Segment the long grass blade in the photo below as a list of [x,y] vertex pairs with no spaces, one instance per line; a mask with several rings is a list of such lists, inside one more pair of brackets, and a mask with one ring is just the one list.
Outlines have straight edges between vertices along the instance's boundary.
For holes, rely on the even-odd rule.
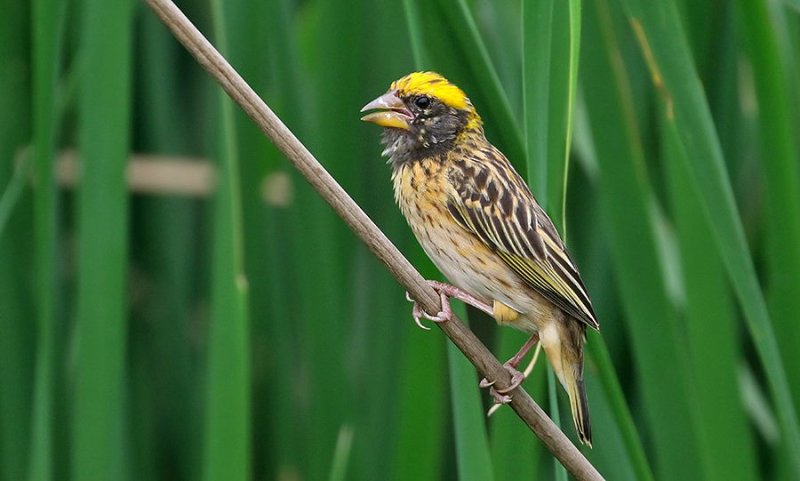
[[559,186],[562,230],[566,239],[566,212],[567,188],[574,126],[575,122],[574,118],[577,87],[579,77],[578,73],[581,39],[581,0],[571,0],[568,2],[569,8],[568,18],[569,30],[569,36],[568,49],[569,53],[567,90],[565,102],[565,127],[566,131],[564,141],[563,170],[563,174],[554,180],[554,184]]
[[[547,386],[549,413],[553,421],[557,426],[562,427],[561,414],[558,401],[558,394],[559,384],[552,369],[547,369]],[[558,481],[567,481],[567,476],[566,469],[560,464],[554,461],[553,470],[554,468],[554,478]]]
[[761,156],[765,182],[767,242],[767,300],[775,330],[781,334],[777,338],[796,410],[800,409],[800,368],[795,361],[795,350],[800,344],[800,324],[793,319],[800,310],[800,283],[796,282],[796,273],[800,272],[800,173],[797,141],[798,123],[796,112],[792,112],[792,101],[788,84],[789,76],[780,56],[775,29],[770,19],[766,1],[738,1],[737,5],[752,68],[758,102],[759,131],[761,140]]
[[[293,417],[292,405],[298,405],[290,379],[296,378],[293,372],[291,302],[296,289],[286,275],[287,248],[285,207],[292,202],[291,181],[274,149],[242,111],[234,108],[233,119],[237,162],[239,166],[237,177],[241,194],[241,221],[244,262],[242,268],[247,279],[248,325],[246,342],[253,358],[245,359],[252,374],[251,384],[252,416],[245,421],[251,425],[252,477],[275,476],[298,469],[299,464],[289,453],[300,453],[301,430],[287,426]],[[228,47],[227,57],[262,95],[271,98],[282,86],[278,85],[276,69],[290,69],[291,62],[287,60],[279,67],[280,56],[289,59],[295,53],[286,38],[286,24],[290,19],[284,1],[254,2],[241,0],[224,2],[225,35]],[[274,386],[285,384],[284,395],[276,396]],[[276,449],[263,450],[279,438],[282,443],[274,443]],[[285,109],[288,99],[275,105]]]
[[[582,268],[585,283],[591,290],[594,306],[602,323],[601,332],[588,332],[585,357],[586,384],[589,394],[593,434],[597,439],[587,457],[610,479],[616,479],[615,473],[633,473],[634,480],[651,481],[655,479],[634,419],[607,345],[612,346],[619,357],[624,349],[620,344],[624,339],[624,323],[614,321],[622,318],[623,314],[615,295],[616,286],[607,243],[602,238],[609,225],[598,202],[585,203],[591,199],[597,199],[598,193],[596,183],[598,170],[597,157],[591,136],[585,102],[581,101],[576,112],[576,138],[575,147],[580,156],[582,169],[573,177],[572,198],[573,214],[581,213],[581,222],[572,222],[573,239],[576,244],[576,260]],[[620,365],[619,372],[624,373],[625,363]]]
[[659,87],[668,125],[674,128],[689,161],[693,182],[701,197],[706,215],[735,291],[743,309],[748,328],[760,359],[763,364],[781,423],[789,457],[795,475],[800,476],[800,430],[786,374],[781,361],[778,345],[763,295],[760,288],[726,172],[721,150],[702,88],[698,81],[674,5],[669,3],[660,8],[650,8],[649,3],[639,0],[624,0],[631,23],[652,76]]
[[[218,97],[221,116],[221,131],[219,157],[219,178],[214,207],[212,262],[211,317],[209,332],[209,343],[204,468],[203,477],[204,481],[244,481],[250,478],[250,382],[249,327],[247,311],[247,283],[243,267],[243,236],[238,156],[233,106],[229,98],[220,90]],[[211,0],[211,7],[217,44],[224,53],[227,49],[227,26],[224,5],[220,0]]]
[[[303,179],[296,177],[295,203],[291,206],[292,226],[291,237],[296,240],[294,264],[298,274],[298,284],[302,290],[313,286],[314,302],[300,302],[295,306],[300,318],[300,348],[306,355],[303,389],[307,390],[311,398],[325,401],[308,403],[308,425],[304,434],[307,451],[302,461],[309,479],[323,479],[329,472],[339,427],[354,415],[355,389],[348,384],[341,384],[351,376],[346,368],[352,334],[353,292],[343,287],[348,286],[356,248],[350,241],[344,227]],[[359,163],[352,160],[361,147],[354,139],[364,132],[355,111],[364,103],[364,97],[353,89],[332,90],[334,85],[345,84],[353,87],[364,84],[360,74],[362,60],[366,56],[357,40],[364,27],[364,11],[358,3],[345,8],[333,2],[315,2],[307,5],[306,15],[313,14],[315,23],[299,27],[308,43],[300,46],[300,63],[319,73],[305,80],[302,73],[295,79],[299,84],[300,102],[306,97],[308,114],[297,117],[311,141],[311,149],[329,161],[325,166],[357,197],[363,193],[366,177],[359,173]]]
[[789,6],[797,11],[800,11],[800,0],[783,0],[785,4]]
[[[198,236],[195,225],[201,211],[197,200],[172,196],[149,196],[137,198],[132,209],[145,215],[134,215],[133,230],[137,245],[145,248],[134,249],[132,256],[143,273],[137,277],[139,289],[148,279],[153,286],[146,298],[142,300],[144,315],[133,319],[130,344],[132,372],[132,408],[131,447],[137,454],[135,471],[140,478],[157,479],[160,473],[157,454],[160,447],[172,445],[172,475],[176,479],[200,479],[202,472],[203,424],[196,421],[203,416],[200,380],[205,379],[204,367],[195,361],[195,353],[187,335],[192,325],[192,311],[197,299],[196,286],[205,284],[208,278],[205,267],[198,259],[205,259],[205,236]],[[149,99],[137,113],[141,127],[138,131],[138,148],[146,152],[173,153],[192,152],[197,123],[185,121],[181,100],[184,91],[179,70],[174,68],[184,52],[169,41],[170,33],[155,17],[142,18],[136,37],[143,61],[139,66],[140,78],[139,90],[142,98]]]
[[522,60],[524,117],[523,124],[528,170],[528,182],[545,209],[550,198],[548,194],[548,170],[551,162],[548,130],[550,126],[549,112],[551,80],[550,76],[551,66],[551,39],[553,35],[553,0],[542,1],[522,1],[523,41],[523,56]]
[[[541,444],[531,435],[529,430],[521,423],[511,410],[503,408],[494,413],[490,420],[490,437],[495,476],[498,481],[508,481],[522,479],[534,479],[540,471],[542,462],[546,459],[544,450]],[[496,353],[499,359],[507,359],[514,355],[527,338],[526,334],[507,329],[499,329]],[[533,370],[531,375],[527,379],[524,386],[534,399],[543,403],[547,397],[546,378],[545,370],[541,368],[547,364],[540,359],[541,366]]]
[[[555,224],[565,237],[564,216],[566,201],[566,185],[571,142],[572,123],[580,44],[580,1],[570,1],[567,19],[554,13],[564,13],[550,1],[523,3],[523,80],[524,118],[528,173],[528,181],[544,209],[548,211]],[[558,387],[552,372],[547,370],[550,415],[555,423],[561,427],[556,391]],[[569,26],[569,33],[564,42],[559,36],[554,46],[551,42],[556,25],[561,26],[561,20],[566,20]],[[564,51],[568,52],[569,61],[565,63],[552,63],[552,54]],[[566,479],[566,472],[562,466],[555,464],[556,479]],[[562,88],[561,76],[567,77],[566,87]]]
[[[558,229],[565,235],[563,215],[566,203],[566,182],[570,140],[572,110],[577,74],[579,43],[574,36],[580,29],[573,30],[574,24],[570,18],[570,31],[565,43],[559,35],[554,45],[551,40],[554,36],[554,25],[560,25],[561,15],[556,18],[555,11],[563,12],[550,1],[529,3],[528,9],[523,2],[523,79],[524,119],[528,173],[528,181],[543,207],[550,215]],[[547,384],[550,414],[556,425],[562,426],[557,394],[558,385],[552,371],[547,370]],[[565,64],[552,62],[553,52],[560,52],[569,51],[569,60],[566,64],[566,72],[560,67]],[[559,480],[566,480],[566,470],[555,462],[555,477]],[[570,80],[566,88],[562,88],[561,76],[565,74]],[[579,25],[580,15],[573,20]],[[570,16],[572,12],[572,5],[576,2],[570,2]]]
[[432,68],[425,45],[423,29],[422,23],[420,19],[419,6],[417,0],[403,0],[403,5],[411,48],[415,66],[420,70],[424,70],[428,68]]
[[332,466],[329,477],[329,481],[345,481],[347,478],[348,466],[351,457],[354,432],[352,427],[348,425],[343,425],[339,432],[334,453]]
[[[560,171],[559,161],[554,162],[550,141],[552,136],[562,132],[560,125],[554,127],[555,134],[550,134],[550,126],[555,123],[551,117],[551,103],[559,105],[562,99],[552,95],[554,79],[557,69],[552,69],[551,57],[553,49],[551,39],[553,35],[553,2],[548,0],[540,2],[522,2],[523,39],[522,58],[524,115],[523,122],[525,135],[526,161],[528,176],[528,183],[544,209],[552,211],[552,206],[547,206],[550,199],[549,190],[552,186],[550,171],[554,169]],[[546,373],[549,413],[555,424],[561,427],[560,416],[555,384],[552,373],[549,368]],[[565,479],[566,471],[555,462],[556,479]]]
[[72,479],[116,481],[122,477],[122,460],[126,459],[122,434],[125,373],[127,300],[126,291],[128,239],[128,204],[125,168],[130,143],[131,79],[131,47],[132,3],[127,1],[109,3],[101,0],[89,0],[84,3],[83,32],[80,47],[83,71],[81,83],[79,136],[82,172],[78,214],[79,240],[76,375],[73,426]]
[[[451,406],[455,431],[456,453],[456,459],[459,481],[490,481],[494,480],[494,474],[483,412],[475,369],[462,354],[454,344],[448,342],[447,347],[451,394]],[[466,310],[462,306],[454,307],[453,311],[460,318],[466,318]]]
[[[0,71],[0,167],[0,201],[5,219],[0,227],[0,333],[0,411],[0,481],[13,481],[24,479],[28,468],[31,411],[33,384],[33,349],[35,325],[30,321],[36,314],[27,284],[19,281],[30,274],[31,266],[34,261],[31,250],[32,212],[31,199],[24,187],[29,178],[12,161],[31,138],[31,78],[29,73],[30,5],[24,2],[5,2],[0,20],[0,53],[4,66]],[[31,166],[30,155],[24,165]],[[11,183],[18,183],[17,187],[9,189]]]
[[444,16],[455,34],[466,55],[463,57],[477,81],[477,84],[486,98],[493,100],[486,105],[492,118],[498,123],[497,132],[501,139],[509,159],[517,165],[521,165],[524,157],[524,141],[512,109],[485,45],[481,37],[472,14],[465,0],[441,0],[441,5]]
[[29,480],[46,481],[54,478],[54,411],[56,379],[57,261],[57,192],[55,174],[55,152],[58,126],[56,88],[60,64],[61,17],[63,18],[64,4],[47,0],[38,0],[33,3],[34,45],[34,87],[33,91],[34,135],[33,153],[37,183],[35,195],[36,261],[37,291],[37,335],[36,373],[32,427],[31,451],[29,463]]
[[626,402],[623,390],[615,373],[608,349],[604,341],[597,336],[589,335],[588,357],[596,367],[600,379],[603,386],[603,393],[606,401],[609,405],[610,412],[614,415],[615,427],[619,430],[626,453],[630,461],[635,478],[640,481],[653,481],[655,478],[644,449],[641,438],[636,429],[636,425]]
[[[261,458],[267,476],[280,477],[294,473],[307,476],[306,426],[299,430],[295,419],[302,410],[303,371],[296,362],[300,327],[303,321],[295,308],[301,297],[316,303],[320,298],[299,290],[296,276],[287,276],[302,254],[302,243],[293,239],[290,227],[298,213],[295,208],[297,197],[295,187],[297,181],[287,169],[285,160],[275,147],[269,144],[263,159],[254,154],[243,158],[242,173],[242,186],[245,190],[244,219],[248,237],[245,241],[248,275],[252,288],[251,297],[255,360],[263,350],[269,371],[263,380],[254,376],[255,389],[261,388],[262,396],[256,391],[255,396],[271,408],[264,410],[266,427],[262,449],[257,449],[254,464]],[[266,24],[260,26],[260,36],[244,35],[243,41],[250,43],[256,53],[266,44],[265,55],[244,55],[263,82],[266,96],[277,113],[298,132],[305,133],[308,124],[305,107],[299,70],[299,50],[293,30],[298,23],[292,1],[275,0],[258,5],[255,13],[252,6],[244,5],[242,9],[246,19],[258,14]],[[268,178],[271,182],[269,191],[282,192],[263,210],[263,186]],[[289,382],[285,395],[275,396],[274,384]],[[251,178],[255,172],[262,172],[265,178]],[[263,231],[251,237],[255,230]],[[266,293],[255,291],[264,288]]]
[[[443,467],[443,462],[445,430],[448,425],[445,421],[447,413],[445,408],[446,390],[443,380],[446,375],[445,366],[447,361],[441,337],[427,331],[413,330],[406,343],[406,349],[399,367],[401,375],[398,380],[404,388],[400,392],[400,399],[397,406],[399,415],[397,441],[393,455],[391,480],[400,481],[411,479],[428,480],[432,481],[440,478]],[[426,392],[425,396],[419,396],[419,392]]]
[[[754,469],[756,465],[753,439],[747,425],[742,404],[739,400],[738,367],[742,353],[739,352],[731,300],[722,264],[718,257],[708,254],[714,251],[710,230],[704,219],[696,192],[692,189],[686,162],[675,157],[682,152],[674,146],[677,139],[665,135],[666,175],[669,181],[676,225],[686,300],[686,332],[689,354],[693,360],[693,378],[698,388],[699,427],[708,479],[724,480],[728,479],[757,480]],[[713,441],[726,438],[726,444]]]
[[[552,81],[551,74],[551,61],[553,29],[553,0],[546,0],[539,2],[525,1],[521,2],[522,36],[522,78],[523,124],[528,182],[537,198],[546,210],[549,198],[549,169],[556,168],[551,162],[551,152],[549,146],[551,121],[549,114],[550,101],[559,102],[551,96]],[[515,333],[500,331],[498,346],[506,345],[516,338]],[[549,372],[544,376],[547,380],[545,389],[540,390],[540,395],[547,393],[550,400],[554,399],[553,384],[550,380],[551,376]],[[552,419],[560,426],[557,403],[549,402],[549,409]],[[533,460],[542,456],[541,447],[536,444]],[[533,470],[537,468],[535,463],[528,468]],[[563,470],[559,470],[559,476],[563,476]]]
[[17,206],[24,192],[32,167],[32,160],[29,155],[25,155],[13,169],[13,172],[0,197],[0,237],[2,237],[5,229]]
[[658,462],[656,474],[659,479],[684,479],[698,476],[702,469],[696,429],[692,417],[694,412],[686,362],[678,333],[677,314],[667,294],[664,265],[658,259],[659,248],[651,219],[651,187],[642,169],[644,158],[639,139],[631,92],[607,1],[596,0],[586,3],[587,19],[582,85],[587,104],[599,166],[600,181],[604,186],[601,197],[610,222],[611,251],[623,298],[624,307],[644,403],[644,409]]
[[593,371],[589,370],[584,374],[587,381],[587,395],[591,401],[592,427],[593,436],[597,435],[598,439],[602,439],[602,448],[587,450],[586,454],[588,459],[597,467],[607,480],[632,481],[641,481],[632,463],[626,457],[626,449],[619,427],[616,423],[616,417],[603,390],[602,382],[595,378]]

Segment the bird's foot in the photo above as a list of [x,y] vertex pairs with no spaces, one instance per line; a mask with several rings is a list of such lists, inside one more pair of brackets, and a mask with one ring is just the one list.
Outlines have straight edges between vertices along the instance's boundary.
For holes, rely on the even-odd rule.
[[413,304],[412,315],[417,325],[423,329],[428,330],[430,329],[421,323],[420,319],[424,318],[436,322],[445,322],[451,320],[453,316],[452,310],[450,304],[450,298],[455,298],[489,314],[492,315],[492,307],[486,303],[459,288],[449,284],[443,283],[438,281],[428,280],[427,283],[431,287],[439,294],[441,302],[441,311],[434,315],[429,314],[422,309],[415,300],[411,298],[408,292],[406,292],[406,299]]
[[440,292],[441,310],[436,315],[432,315],[424,311],[415,300],[411,298],[408,292],[406,292],[406,298],[408,301],[413,303],[412,316],[418,327],[425,330],[430,330],[430,328],[421,323],[422,318],[435,322],[446,322],[452,319],[452,311],[448,297],[444,294]]
[[485,378],[481,380],[480,387],[484,388],[489,387],[489,393],[493,399],[493,404],[487,413],[487,418],[496,412],[502,406],[511,402],[512,401],[512,397],[509,393],[520,385],[525,379],[525,375],[507,363],[503,365],[512,375],[511,383],[507,388],[501,389],[494,387],[494,381],[489,381]]
[[494,387],[495,381],[490,381],[486,378],[482,379],[478,385],[482,388],[489,388],[490,392],[496,403],[503,404],[510,402],[511,398],[508,394],[522,384],[526,377],[525,374],[516,369],[516,366],[509,361],[503,364],[503,366],[511,375],[511,382],[508,387],[500,389]]
[[494,387],[495,381],[490,381],[486,378],[482,379],[479,384],[481,388],[489,388],[489,392],[494,400],[494,404],[488,412],[488,416],[490,416],[503,405],[511,402],[511,397],[509,393],[521,385],[530,373],[538,357],[538,350],[530,364],[524,373],[517,370],[517,367],[532,346],[538,343],[538,334],[534,333],[513,357],[506,362],[503,366],[511,375],[511,383],[507,388],[499,389]]

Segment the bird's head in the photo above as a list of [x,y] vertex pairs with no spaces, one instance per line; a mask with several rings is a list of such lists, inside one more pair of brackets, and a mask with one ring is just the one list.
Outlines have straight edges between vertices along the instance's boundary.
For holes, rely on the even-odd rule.
[[361,112],[372,111],[361,119],[385,127],[383,142],[386,147],[384,154],[395,164],[432,155],[451,148],[464,132],[482,132],[481,120],[466,94],[458,87],[436,72],[415,72],[393,82],[387,92],[363,107]]

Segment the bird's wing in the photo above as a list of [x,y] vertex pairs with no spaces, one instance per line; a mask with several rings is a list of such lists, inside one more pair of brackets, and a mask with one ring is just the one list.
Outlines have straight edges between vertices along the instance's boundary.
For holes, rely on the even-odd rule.
[[536,201],[527,186],[499,153],[494,150],[492,157],[493,162],[455,161],[448,175],[452,187],[448,202],[449,212],[460,225],[474,234],[501,257],[527,284],[568,314],[595,329],[600,329],[592,305],[580,276],[552,222]]

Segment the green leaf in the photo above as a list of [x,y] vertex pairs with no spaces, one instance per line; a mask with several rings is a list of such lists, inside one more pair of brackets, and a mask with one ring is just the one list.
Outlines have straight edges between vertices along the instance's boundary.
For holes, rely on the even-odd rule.
[[32,320],[36,315],[30,285],[22,280],[29,278],[35,258],[32,251],[32,199],[26,186],[30,178],[31,156],[26,154],[23,165],[16,165],[13,161],[31,138],[31,86],[30,67],[27,63],[31,56],[30,41],[32,35],[29,18],[31,7],[28,2],[7,2],[0,18],[0,56],[5,66],[0,71],[0,160],[0,216],[0,333],[0,410],[0,481],[15,481],[23,479],[27,475],[31,434],[32,399],[34,372],[33,344],[36,326]]
[[[206,393],[204,470],[202,478],[206,481],[244,481],[249,479],[251,466],[250,427],[250,369],[249,324],[247,308],[248,287],[243,267],[243,238],[241,198],[239,180],[239,158],[237,148],[233,104],[224,92],[218,91],[221,130],[219,154],[217,191],[214,200],[211,293],[211,316],[209,330],[208,376]],[[219,0],[211,0],[211,8],[217,46],[222,53],[227,51],[227,26],[223,3]]]
[[126,389],[125,360],[127,337],[127,313],[128,195],[125,174],[130,138],[132,33],[133,3],[126,1],[109,3],[101,0],[87,0],[83,5],[82,31],[80,50],[82,72],[80,88],[78,133],[80,146],[81,180],[78,202],[78,269],[75,377],[72,426],[72,479],[113,481],[124,478],[123,405]]
[[[597,369],[598,376],[603,386],[604,402],[609,405],[608,409],[614,417],[615,426],[620,432],[620,436],[635,477],[638,481],[651,481],[655,479],[630,410],[627,404],[604,340],[597,335],[590,335],[588,343],[588,357]],[[598,413],[597,417],[602,415]]]
[[[552,367],[547,370],[547,379],[548,401],[549,413],[554,423],[561,428],[563,425],[561,421],[561,417],[558,400],[558,391],[560,388],[560,383],[558,383]],[[567,475],[565,467],[554,460],[554,476],[557,481],[567,481]]]
[[0,196],[0,236],[1,238],[15,209],[25,191],[26,183],[30,174],[32,162],[29,156],[24,156],[13,169],[13,173]]
[[777,338],[796,409],[800,409],[800,368],[795,361],[796,355],[795,349],[800,345],[800,324],[793,318],[800,309],[800,284],[795,281],[800,270],[800,161],[796,140],[798,129],[796,112],[792,112],[792,100],[789,90],[787,70],[782,63],[778,47],[775,28],[770,19],[766,3],[761,1],[738,1],[737,6],[752,68],[758,105],[759,130],[761,143],[761,156],[765,182],[764,191],[767,204],[765,214],[766,225],[767,293],[768,304],[775,331],[781,333]]
[[[524,124],[527,158],[528,182],[540,202],[565,238],[564,215],[566,203],[566,187],[571,141],[572,124],[580,42],[580,1],[574,0],[569,2],[567,19],[569,36],[565,38],[558,36],[555,42],[550,41],[562,25],[564,18],[563,3],[555,8],[552,1],[532,2],[529,7],[523,2],[522,18],[523,26],[523,78]],[[562,427],[556,393],[559,388],[551,370],[547,370],[550,415],[557,426]],[[557,462],[555,468],[556,479],[566,480],[566,470]],[[560,58],[563,52],[568,52],[569,62],[552,62],[553,57]],[[566,88],[563,81],[566,76]]]
[[652,8],[651,4],[642,0],[623,0],[644,57],[659,90],[669,128],[674,128],[690,168],[693,183],[701,198],[706,217],[736,293],[744,312],[750,334],[765,370],[781,424],[791,465],[796,475],[800,477],[800,431],[790,389],[763,294],[760,288],[726,172],[721,149],[714,128],[702,87],[698,81],[674,5],[668,2],[660,8]]
[[[445,340],[436,332],[424,331],[410,327],[411,317],[407,312],[407,325],[402,327],[413,330],[408,338],[399,368],[400,398],[397,407],[399,425],[396,445],[393,452],[392,479],[398,481],[412,479],[433,481],[441,478],[445,433],[447,412],[445,408],[446,388],[444,381],[446,374]],[[422,391],[425,395],[419,396]]]
[[582,82],[598,159],[602,201],[608,216],[612,258],[617,276],[634,357],[639,387],[642,393],[644,410],[657,461],[657,479],[685,479],[698,477],[702,468],[695,422],[694,399],[691,389],[688,364],[682,347],[677,316],[667,291],[665,264],[658,259],[659,247],[655,233],[651,193],[652,187],[648,181],[633,107],[634,100],[607,1],[595,0],[586,4],[587,18],[585,33]]
[[[264,370],[265,376],[254,376],[254,398],[268,405],[267,409],[254,409],[257,425],[263,428],[263,435],[254,439],[257,454],[253,458],[255,473],[261,468],[270,476],[278,476],[282,473],[308,474],[310,468],[330,463],[327,452],[321,460],[310,460],[305,442],[308,436],[306,425],[299,429],[294,417],[307,410],[302,401],[303,367],[297,362],[298,332],[306,320],[294,307],[304,298],[310,303],[323,302],[314,294],[300,289],[297,277],[288,275],[296,264],[307,258],[303,253],[306,243],[293,237],[291,228],[297,217],[295,205],[298,196],[293,190],[298,180],[290,170],[283,155],[271,144],[265,146],[261,132],[241,132],[244,137],[241,176],[242,182],[246,269],[251,291],[250,299],[252,324],[253,372]],[[238,41],[255,51],[241,57],[254,73],[252,83],[263,88],[262,94],[276,113],[300,135],[309,129],[299,73],[298,46],[293,34],[298,23],[289,0],[273,0],[257,3],[242,2],[237,23],[251,19],[251,28],[239,35]],[[272,187],[268,191],[281,193],[265,205],[263,195],[268,181]],[[286,383],[285,395],[274,396],[274,385]],[[251,121],[242,116],[239,125],[248,125]]]
[[798,11],[800,11],[800,0],[783,0],[786,5]]
[[[691,187],[686,161],[676,157],[682,153],[676,146],[674,137],[665,134],[666,175],[672,196],[686,300],[686,334],[689,353],[693,361],[693,376],[697,389],[700,429],[704,463],[710,479],[725,480],[729,479],[756,480],[755,447],[740,398],[738,382],[739,360],[742,356],[735,333],[736,329],[731,300],[722,263],[717,256],[708,254],[715,252],[709,227],[704,218],[697,194]],[[726,438],[725,444],[713,441]]]
[[338,433],[336,445],[333,458],[333,461],[329,477],[329,481],[343,481],[347,479],[348,466],[350,459],[354,433],[352,427],[347,425],[343,425]]
[[403,0],[404,11],[405,15],[409,38],[411,44],[412,54],[416,68],[420,70],[424,70],[432,68],[430,59],[428,58],[426,49],[422,23],[420,19],[419,7],[416,0]]
[[523,80],[524,126],[528,179],[529,184],[545,210],[550,197],[548,193],[548,172],[551,166],[556,169],[550,150],[549,129],[551,124],[549,116],[551,97],[551,58],[553,30],[553,0],[542,1],[522,1],[523,56],[522,60]]
[[566,211],[567,189],[573,132],[575,122],[574,118],[578,77],[579,56],[581,41],[581,0],[570,0],[568,3],[569,7],[568,16],[569,31],[568,54],[568,72],[566,85],[567,89],[564,101],[565,119],[563,123],[565,130],[564,138],[563,161],[559,164],[563,166],[563,172],[552,181],[554,187],[553,192],[558,192],[559,197],[552,197],[560,200],[561,212],[559,216],[561,220],[562,230],[566,242]]
[[[546,452],[542,444],[520,420],[512,410],[504,407],[495,412],[490,419],[491,446],[495,472],[495,478],[499,481],[507,481],[523,479],[534,479],[539,472]],[[528,335],[508,328],[498,329],[497,347],[495,351],[501,361],[512,357],[527,339]],[[546,379],[546,362],[539,358],[540,366],[534,370],[524,383],[524,387],[538,403],[543,403],[547,396]]]
[[[455,434],[456,461],[458,470],[458,480],[463,481],[492,481],[494,477],[491,455],[487,437],[485,421],[480,398],[481,394],[475,369],[453,343],[448,342],[447,347],[453,419]],[[462,305],[452,307],[454,312],[461,319],[466,319],[466,310]]]
[[[36,235],[37,319],[37,344],[31,448],[29,463],[29,479],[39,481],[54,480],[55,417],[57,358],[57,315],[59,311],[57,297],[58,277],[57,234],[57,191],[55,175],[55,151],[58,130],[57,83],[60,67],[60,50],[64,4],[47,0],[36,0],[33,5],[34,57],[35,63],[33,98],[34,110],[34,141],[33,152],[37,184],[34,209]],[[0,218],[0,232],[4,222]],[[19,171],[28,171],[20,166]]]
[[524,142],[510,104],[487,50],[478,30],[472,14],[465,0],[439,0],[446,20],[455,35],[457,41],[466,53],[463,57],[483,94],[489,100],[486,106],[490,111],[491,118],[497,123],[497,131],[506,150],[505,153],[509,159],[519,165],[524,157]]

